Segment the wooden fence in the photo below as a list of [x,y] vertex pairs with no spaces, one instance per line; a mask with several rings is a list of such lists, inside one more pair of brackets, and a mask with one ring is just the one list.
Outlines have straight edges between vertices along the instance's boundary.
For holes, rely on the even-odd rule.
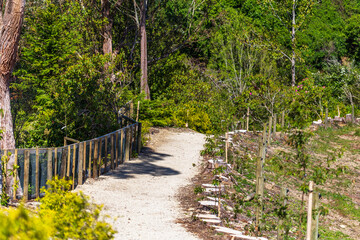
[[0,157],[11,152],[15,159],[15,164],[19,166],[16,172],[19,183],[23,192],[22,196],[17,196],[14,190],[12,198],[28,200],[39,197],[41,188],[46,186],[46,182],[56,176],[62,178],[71,179],[73,182],[72,188],[74,189],[77,185],[82,185],[87,178],[96,178],[130,159],[134,153],[139,153],[141,148],[141,123],[129,117],[133,115],[132,110],[132,103],[130,103],[130,114],[127,116],[120,111],[118,118],[118,122],[122,128],[118,130],[97,138],[60,147],[54,148],[12,149],[0,151]]

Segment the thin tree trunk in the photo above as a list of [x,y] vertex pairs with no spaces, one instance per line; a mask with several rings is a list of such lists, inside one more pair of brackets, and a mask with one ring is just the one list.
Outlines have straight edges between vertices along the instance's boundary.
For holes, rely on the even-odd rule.
[[[4,15],[0,20],[0,62],[0,108],[3,109],[4,114],[0,119],[0,127],[4,132],[0,141],[0,149],[15,149],[15,141],[13,131],[13,123],[11,114],[10,97],[10,92],[9,88],[12,71],[15,65],[19,40],[20,38],[20,33],[23,20],[25,4],[25,0],[7,0],[5,7]],[[12,196],[11,192],[12,190],[13,179],[10,177],[6,180],[7,186],[7,195]],[[12,169],[14,162],[14,157],[11,157],[8,164],[8,169]]]
[[292,82],[291,80],[292,87],[296,85],[296,70],[295,72],[296,57],[295,50],[296,44],[295,42],[296,38],[295,34],[296,34],[295,28],[296,22],[295,20],[296,16],[295,7],[296,9],[296,0],[293,0],[292,18],[292,31],[291,35],[292,47],[291,67]]
[[147,0],[143,0],[141,6],[141,21],[140,25],[141,43],[141,92],[145,92],[145,99],[150,99],[150,92],[148,84],[148,74],[147,53],[147,44],[146,23],[146,18],[147,4]]

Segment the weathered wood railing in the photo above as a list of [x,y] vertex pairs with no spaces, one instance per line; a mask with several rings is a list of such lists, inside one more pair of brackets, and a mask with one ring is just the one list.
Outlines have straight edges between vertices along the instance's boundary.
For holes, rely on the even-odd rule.
[[118,120],[122,128],[118,130],[97,138],[56,148],[41,148],[0,150],[0,157],[11,152],[15,159],[15,164],[19,166],[16,172],[23,195],[16,197],[14,189],[12,198],[22,198],[25,200],[32,199],[40,196],[40,189],[46,186],[46,181],[56,176],[73,180],[73,188],[84,183],[87,178],[96,178],[130,159],[134,153],[139,153],[141,148],[141,123],[130,118],[132,115],[131,110],[129,116],[119,114]]

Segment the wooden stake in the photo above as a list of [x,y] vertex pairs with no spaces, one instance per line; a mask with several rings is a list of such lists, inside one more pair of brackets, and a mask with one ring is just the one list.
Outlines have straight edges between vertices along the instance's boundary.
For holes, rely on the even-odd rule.
[[314,193],[313,198],[313,210],[316,210],[316,213],[314,221],[312,223],[312,228],[311,232],[312,232],[311,240],[317,240],[318,238],[318,234],[319,216],[320,214],[318,210],[319,206],[319,195],[318,193]]
[[307,225],[306,240],[311,240],[311,233],[312,219],[312,215],[313,197],[313,181],[310,181],[309,184],[309,195],[308,204],[307,221]]
[[340,116],[340,111],[339,106],[337,106],[338,116],[339,118]]
[[[283,220],[282,218],[279,218],[277,229],[277,240],[283,240],[283,234],[282,230]],[[286,197],[287,193],[287,189],[283,186],[281,189],[280,196],[280,198],[283,202],[283,207],[285,207],[287,203]]]
[[72,168],[72,189],[74,189],[75,185],[75,168],[76,164],[75,166],[76,162],[76,144],[74,144],[73,147],[73,153]]
[[138,122],[139,118],[139,111],[140,105],[140,101],[138,101],[137,107],[137,111],[136,122]]
[[277,115],[275,112],[274,116],[273,127],[273,138],[276,138],[276,132],[277,128],[276,130],[277,120]]
[[66,174],[67,158],[68,155],[70,154],[67,147],[63,147],[62,150],[61,160],[60,171],[60,178],[65,178]]
[[124,129],[125,133],[125,157],[124,162],[128,160],[129,158],[129,129],[128,127]]
[[[52,173],[53,169],[52,164],[52,153],[53,149],[48,149],[47,152],[47,181],[53,180],[52,179]],[[47,188],[50,188],[50,186],[51,185],[47,184]]]
[[36,154],[35,175],[35,195],[37,199],[39,196],[39,150],[37,146],[36,149]]
[[23,197],[24,201],[27,201],[28,199],[28,195],[29,177],[29,162],[30,154],[29,150],[25,150],[24,155],[24,182],[23,193]]
[[[13,200],[16,200],[16,195],[18,176],[18,169],[15,169],[14,177],[13,192]],[[15,160],[14,165],[18,165],[18,149],[15,149],[14,156]],[[19,182],[18,182],[19,185],[21,183]]]
[[249,118],[250,110],[248,106],[247,108],[246,123],[246,131],[249,131]]
[[226,131],[225,136],[225,158],[227,164],[228,162],[228,134]]
[[259,198],[259,205],[256,209],[256,226],[259,232],[260,225],[260,221],[262,214],[263,199],[264,187],[264,169],[263,171],[265,161],[266,153],[266,143],[267,135],[266,137],[267,128],[267,124],[264,124],[263,134],[259,136],[259,153],[257,161],[256,178],[256,193]]

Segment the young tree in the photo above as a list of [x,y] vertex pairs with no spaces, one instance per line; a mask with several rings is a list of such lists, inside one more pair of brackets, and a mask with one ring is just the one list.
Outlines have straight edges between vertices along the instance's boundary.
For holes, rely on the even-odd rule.
[[[273,28],[270,34],[274,37],[280,39],[288,39],[291,41],[282,43],[283,47],[278,47],[279,50],[284,57],[290,61],[291,65],[291,85],[295,87],[296,81],[296,62],[299,57],[297,54],[297,33],[303,25],[314,6],[318,1],[316,0],[267,0],[265,4],[265,8],[270,11],[270,15],[274,18]],[[286,45],[290,46],[289,50]],[[274,29],[279,28],[278,31]]]
[[147,44],[146,23],[147,4],[147,0],[142,0],[141,5],[141,17],[140,24],[141,44],[141,92],[145,92],[145,99],[150,99],[150,92],[148,84],[148,70],[147,49]]
[[[13,131],[13,123],[11,114],[10,99],[10,93],[9,86],[13,69],[15,65],[19,40],[24,13],[25,5],[25,0],[7,0],[5,3],[5,7],[3,10],[3,1],[0,1],[0,108],[3,109],[3,115],[0,119],[0,127],[4,130],[3,137],[0,141],[0,149],[15,149],[15,141]],[[14,158],[11,158],[7,167],[11,169],[14,163]],[[9,179],[6,184],[10,185],[13,179]],[[8,187],[9,191],[12,188]]]

